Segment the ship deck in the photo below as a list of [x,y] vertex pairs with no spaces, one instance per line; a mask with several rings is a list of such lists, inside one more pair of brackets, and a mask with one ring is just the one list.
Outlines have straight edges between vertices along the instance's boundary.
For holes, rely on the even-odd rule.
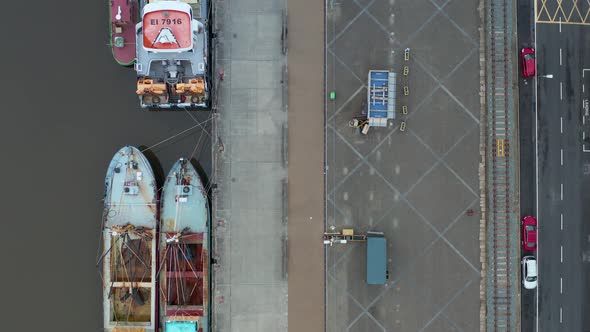
[[209,208],[206,191],[198,174],[190,162],[185,159],[180,159],[172,167],[166,179],[162,192],[160,215],[161,219],[161,237],[160,241],[163,273],[159,273],[161,305],[160,314],[166,326],[165,331],[181,329],[180,322],[192,321],[205,331],[208,326],[209,304]]
[[103,300],[104,312],[104,324],[106,331],[114,331],[118,328],[144,328],[148,331],[154,331],[155,321],[155,290],[154,286],[155,244],[154,234],[152,230],[137,230],[129,228],[124,232],[119,233],[103,232],[106,251],[103,264],[103,278],[104,296]]
[[[161,298],[162,304],[160,314],[165,322],[167,331],[173,328],[177,322],[190,321],[196,322],[205,332],[208,325],[209,307],[209,259],[207,234],[199,233],[184,234],[177,242],[172,242],[165,245],[164,254],[165,275],[160,275]],[[174,234],[167,233],[166,239],[172,238]]]
[[155,272],[156,242],[155,231],[157,223],[156,184],[152,169],[147,159],[136,147],[124,147],[115,154],[108,167],[105,183],[105,204],[104,211],[105,221],[103,232],[103,288],[104,324],[106,331],[123,328],[144,328],[150,332],[154,331],[155,323]]
[[[157,220],[156,186],[154,174],[148,161],[138,149],[127,147],[118,151],[112,160],[109,166],[106,177],[105,218],[105,227],[109,228],[118,225],[125,225],[130,223],[136,227],[143,227],[151,229],[156,228]],[[137,189],[137,194],[129,194],[125,193],[126,188],[133,190]],[[135,168],[131,165],[135,164]]]
[[[135,25],[138,20],[138,5],[136,0],[111,0],[110,12],[111,32],[111,38],[110,42],[114,58],[120,65],[131,65],[135,60],[136,55],[135,52],[136,37],[135,30]],[[122,47],[116,42],[122,38]],[[117,21],[117,14],[119,14],[119,8],[121,17]]]
[[177,161],[171,169],[166,179],[162,192],[160,217],[162,221],[161,230],[164,232],[177,232],[187,229],[192,233],[208,233],[209,215],[209,208],[206,191],[200,178],[194,167],[185,159],[184,164],[181,168],[181,161]]

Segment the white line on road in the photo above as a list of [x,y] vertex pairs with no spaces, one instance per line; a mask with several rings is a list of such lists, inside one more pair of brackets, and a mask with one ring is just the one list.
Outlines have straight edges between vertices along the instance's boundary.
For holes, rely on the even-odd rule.
[[561,244],[560,249],[560,261],[562,264],[563,260],[563,247]]
[[562,277],[560,277],[560,294],[564,293],[563,292],[563,286]]
[[562,231],[563,229],[563,213],[561,213],[561,222],[560,223],[561,227],[560,227]]
[[563,117],[560,117],[560,132],[563,133]]
[[563,167],[563,149],[561,149],[561,164]]
[[560,55],[559,53],[560,61],[560,67],[562,64],[562,50],[560,47]]
[[560,323],[562,323],[562,307],[560,307]]
[[562,89],[562,82],[560,82],[560,100],[564,99],[563,98]]
[[563,183],[562,182],[560,188],[561,188],[560,192],[561,200],[563,200]]

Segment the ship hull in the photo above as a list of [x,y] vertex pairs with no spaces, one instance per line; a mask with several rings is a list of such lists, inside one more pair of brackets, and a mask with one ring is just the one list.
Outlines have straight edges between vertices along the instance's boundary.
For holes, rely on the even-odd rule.
[[117,152],[110,163],[105,180],[105,190],[102,237],[103,249],[100,259],[102,266],[104,331],[113,332],[156,332],[156,285],[155,270],[157,254],[157,219],[158,211],[156,182],[151,166],[143,154],[135,147],[124,147]]
[[109,22],[110,40],[110,45],[113,56],[117,63],[123,66],[131,66],[135,61],[135,49],[136,39],[135,26],[139,18],[139,6],[137,0],[109,0],[110,24]]
[[186,160],[180,159],[173,167],[167,177],[162,192],[160,212],[160,258],[158,279],[160,291],[159,305],[160,327],[162,332],[198,331],[203,332],[209,331],[210,313],[210,238],[209,206],[206,191],[200,178],[193,166]]

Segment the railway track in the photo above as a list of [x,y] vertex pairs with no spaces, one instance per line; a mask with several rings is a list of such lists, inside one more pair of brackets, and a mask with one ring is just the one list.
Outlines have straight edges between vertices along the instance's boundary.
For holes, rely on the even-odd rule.
[[512,293],[517,291],[512,285],[511,278],[518,273],[518,265],[512,258],[518,250],[511,242],[511,226],[512,219],[511,208],[512,197],[510,153],[510,129],[512,125],[513,100],[511,58],[512,13],[511,11],[512,1],[506,0],[490,0],[486,2],[488,32],[487,37],[487,96],[488,140],[488,180],[489,195],[488,238],[488,308],[487,323],[488,331],[517,331],[514,314],[516,309]]

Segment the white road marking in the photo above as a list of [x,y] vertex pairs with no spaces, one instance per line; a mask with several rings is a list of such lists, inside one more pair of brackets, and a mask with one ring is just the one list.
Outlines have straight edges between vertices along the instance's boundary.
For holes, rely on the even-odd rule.
[[561,149],[561,164],[563,167],[563,149]]
[[560,62],[560,67],[562,64],[562,50],[560,47],[560,56],[559,54]]
[[561,29],[561,24],[562,20],[561,22],[561,17],[559,17],[559,32],[561,33],[562,32]]
[[560,192],[561,200],[563,200],[563,183],[561,183],[560,188]]
[[563,212],[561,215],[561,223],[560,221],[561,226],[561,230],[563,230]]
[[563,133],[563,117],[560,117],[560,132]]
[[560,307],[560,323],[562,323],[562,307]]
[[562,87],[562,85],[563,87],[562,82],[560,82],[560,100],[564,99],[563,98],[563,94],[562,91],[563,93],[562,89],[563,91]]
[[562,264],[563,260],[563,247],[561,244],[560,249],[560,261]]
[[563,292],[563,281],[561,276],[560,278],[560,294],[564,293]]

